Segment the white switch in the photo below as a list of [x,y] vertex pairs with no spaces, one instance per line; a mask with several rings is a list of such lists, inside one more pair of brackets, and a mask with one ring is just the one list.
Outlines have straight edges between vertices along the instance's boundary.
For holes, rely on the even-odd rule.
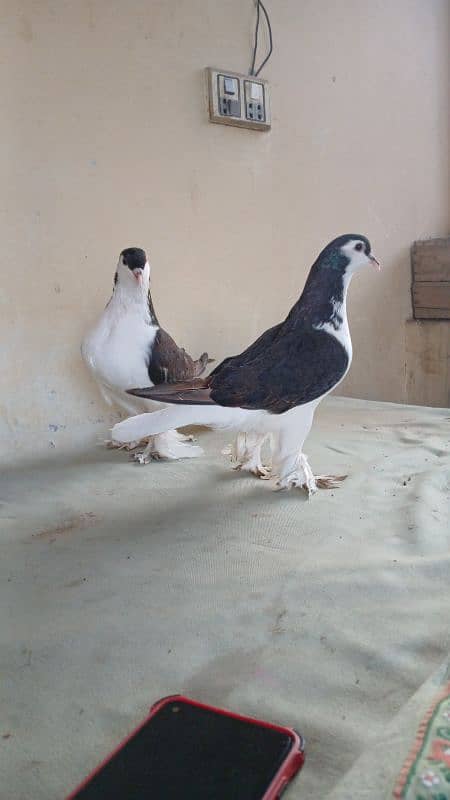
[[257,102],[262,100],[263,92],[263,88],[261,84],[255,82],[250,82],[250,99]]
[[224,92],[227,94],[234,95],[237,91],[237,80],[233,78],[229,77],[224,77]]

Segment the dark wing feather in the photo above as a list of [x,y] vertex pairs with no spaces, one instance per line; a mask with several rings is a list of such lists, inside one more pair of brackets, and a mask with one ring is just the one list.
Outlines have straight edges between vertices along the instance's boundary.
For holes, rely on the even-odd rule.
[[282,413],[296,406],[304,404],[320,397],[335,386],[346,372],[348,365],[348,356],[345,349],[336,338],[322,330],[306,330],[293,327],[289,330],[284,329],[282,337],[274,336],[271,345],[266,349],[262,348],[251,361],[248,357],[246,363],[236,365],[235,359],[223,363],[218,370],[210,376],[211,399],[219,405],[252,409],[263,409],[276,414]]
[[217,366],[211,373],[211,377],[220,374],[222,370],[231,364],[236,368],[242,366],[258,357],[266,352],[271,345],[275,342],[284,323],[280,323],[275,326],[265,331],[260,337],[241,353],[235,356],[228,357]]
[[148,367],[148,372],[151,382],[156,385],[163,383],[175,383],[192,380],[203,373],[208,362],[208,354],[204,353],[196,362],[183,348],[179,348],[170,335],[164,329],[158,328],[153,344]]
[[127,391],[128,394],[151,399],[160,402],[167,402],[175,404],[208,405],[214,404],[210,397],[210,389],[207,384],[209,379],[197,378],[189,381],[172,384],[165,383],[157,386],[131,389]]

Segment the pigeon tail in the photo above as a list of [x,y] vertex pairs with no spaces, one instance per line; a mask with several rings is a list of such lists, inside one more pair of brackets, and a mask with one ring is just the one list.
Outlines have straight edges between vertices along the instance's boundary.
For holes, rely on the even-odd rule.
[[112,430],[112,439],[117,442],[126,442],[140,440],[148,436],[153,436],[177,428],[194,425],[205,426],[213,428],[239,428],[242,421],[242,411],[237,409],[227,409],[214,405],[209,406],[193,405],[171,406],[158,411],[136,415],[116,424]]
[[212,363],[216,360],[209,358],[208,352],[204,352],[195,363],[194,377],[200,377],[204,372],[206,368],[209,363]]
[[210,396],[210,389],[207,384],[206,380],[196,378],[191,381],[181,382],[173,384],[166,383],[151,387],[135,388],[126,391],[128,394],[153,400],[159,402],[165,402],[178,405],[215,405]]

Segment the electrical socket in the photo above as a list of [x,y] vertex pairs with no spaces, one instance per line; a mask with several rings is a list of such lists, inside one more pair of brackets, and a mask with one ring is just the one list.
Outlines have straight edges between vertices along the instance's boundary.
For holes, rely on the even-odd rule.
[[262,79],[229,71],[212,68],[205,68],[208,88],[209,116],[210,122],[248,128],[254,130],[265,131],[271,129],[270,100],[268,82]]

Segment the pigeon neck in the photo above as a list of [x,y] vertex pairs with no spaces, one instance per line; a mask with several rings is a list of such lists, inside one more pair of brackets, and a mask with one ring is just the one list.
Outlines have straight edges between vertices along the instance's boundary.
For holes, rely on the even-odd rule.
[[289,315],[298,324],[314,327],[329,322],[335,329],[339,328],[346,319],[346,297],[351,276],[344,272],[330,269],[325,270],[318,267],[313,267],[308,277],[302,294]]
[[150,290],[150,286],[147,295],[147,305],[148,311],[152,324],[157,325],[159,326],[159,322],[156,315],[154,308]]
[[123,286],[119,283],[116,283],[114,290],[112,299],[115,305],[119,305],[123,308],[128,310],[135,309],[133,310],[142,309],[143,314],[148,314],[152,324],[158,324],[157,318],[154,308],[149,285]]

